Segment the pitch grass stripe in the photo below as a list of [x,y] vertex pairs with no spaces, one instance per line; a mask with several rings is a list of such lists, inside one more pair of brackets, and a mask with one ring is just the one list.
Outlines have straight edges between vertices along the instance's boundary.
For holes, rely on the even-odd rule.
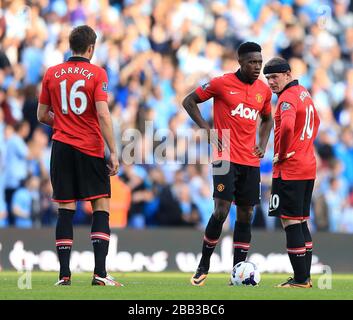
[[41,300],[47,299],[62,300],[72,300],[85,299],[94,300],[98,299],[107,300],[176,300],[254,300],[328,300],[335,299],[353,300],[353,274],[333,274],[332,290],[319,290],[318,285],[319,275],[313,275],[314,289],[282,289],[274,288],[275,285],[286,280],[290,274],[269,274],[263,273],[259,287],[228,287],[229,273],[216,274],[212,273],[208,274],[207,283],[202,287],[192,286],[189,281],[193,273],[177,273],[173,272],[155,273],[150,272],[134,273],[111,272],[112,276],[125,285],[123,288],[109,287],[92,287],[90,283],[92,276],[92,272],[78,273],[72,273],[72,287],[54,287],[57,277],[57,272],[39,272],[35,271],[31,273],[32,285],[32,290],[21,290],[17,287],[18,279],[26,273],[2,271],[0,275],[0,300],[8,299]]

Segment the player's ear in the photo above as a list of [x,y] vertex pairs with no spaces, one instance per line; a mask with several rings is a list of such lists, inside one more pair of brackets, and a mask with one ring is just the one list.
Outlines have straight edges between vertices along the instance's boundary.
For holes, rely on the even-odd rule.
[[95,45],[94,44],[90,44],[92,45],[89,45],[88,49],[90,54],[93,54]]
[[238,56],[237,59],[240,66],[244,63],[244,57],[242,56]]

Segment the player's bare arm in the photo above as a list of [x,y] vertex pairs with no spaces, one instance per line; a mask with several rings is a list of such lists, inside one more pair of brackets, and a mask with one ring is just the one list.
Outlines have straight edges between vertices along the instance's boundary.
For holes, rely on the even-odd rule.
[[44,104],[39,103],[38,105],[37,112],[37,117],[38,121],[42,123],[51,127],[53,126],[54,120],[54,114],[50,109],[50,107]]
[[195,90],[188,95],[183,100],[182,104],[186,111],[194,122],[201,128],[207,130],[208,138],[209,143],[214,143],[220,151],[222,148],[222,143],[221,141],[217,139],[217,141],[211,141],[212,136],[211,135],[211,129],[207,121],[203,118],[199,109],[198,104],[203,102],[195,92]]
[[254,155],[260,157],[258,158],[263,158],[266,150],[266,148],[269,138],[273,125],[273,121],[271,113],[266,115],[261,115],[261,120],[259,130],[259,142],[254,148]]
[[103,101],[97,101],[96,104],[97,113],[100,126],[103,137],[106,142],[110,152],[109,162],[108,160],[109,175],[112,176],[117,174],[119,167],[119,162],[114,138],[113,127],[111,118],[107,102]]
[[193,121],[201,128],[205,129],[209,132],[210,131],[210,127],[206,120],[203,118],[199,109],[198,104],[199,103],[203,102],[194,91],[185,97],[182,103],[183,106]]

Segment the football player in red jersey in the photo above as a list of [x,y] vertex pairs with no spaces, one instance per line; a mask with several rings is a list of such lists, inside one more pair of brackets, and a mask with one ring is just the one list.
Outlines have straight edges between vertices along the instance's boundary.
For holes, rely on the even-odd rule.
[[316,172],[316,160],[314,150],[314,141],[317,134],[320,121],[312,99],[308,91],[296,81],[292,79],[291,70],[287,61],[282,58],[273,58],[265,65],[264,72],[271,89],[278,97],[274,119],[275,123],[274,148],[275,155],[273,161],[274,165],[272,187],[270,200],[269,215],[279,217],[286,233],[287,243],[287,250],[294,272],[294,277],[277,286],[287,288],[292,287],[311,288],[312,284],[310,278],[310,274],[312,255],[312,238],[307,224],[310,214],[310,207]]
[[[55,285],[71,285],[71,274],[69,266],[71,249],[73,241],[73,215],[76,209],[76,202],[80,200],[90,200],[93,211],[91,238],[94,250],[95,266],[92,285],[121,286],[106,273],[105,262],[108,251],[110,234],[109,221],[110,187],[110,176],[117,174],[119,165],[112,124],[107,102],[108,79],[105,70],[90,63],[95,47],[96,35],[93,29],[88,26],[79,26],[72,30],[69,39],[70,45],[73,55],[64,63],[49,68],[44,75],[37,114],[39,121],[53,128],[53,141],[50,168],[51,180],[53,187],[53,200],[59,204],[59,211],[56,229],[56,245],[60,266],[59,280]],[[104,137],[110,152],[108,162],[104,158]]]
[[[191,279],[192,285],[199,286],[204,284],[209,270],[211,256],[215,248],[221,234],[223,224],[228,215],[232,201],[237,205],[237,219],[234,229],[234,246],[233,265],[245,260],[250,246],[251,234],[251,222],[254,206],[260,202],[260,160],[264,154],[273,122],[271,115],[271,92],[267,85],[258,79],[262,66],[261,46],[252,42],[245,42],[237,50],[240,68],[236,73],[228,73],[212,79],[209,83],[199,87],[188,95],[183,101],[183,105],[190,116],[199,127],[207,130],[209,139],[211,139],[211,130],[209,125],[202,117],[197,104],[214,97],[214,127],[217,131],[219,142],[215,142],[219,150],[224,149],[213,164],[214,201],[215,208],[206,228],[203,243],[201,260],[195,273]],[[229,146],[221,144],[225,130],[230,130]],[[259,140],[256,144],[258,117],[262,118],[259,128]],[[218,167],[229,168],[225,174],[219,174]]]

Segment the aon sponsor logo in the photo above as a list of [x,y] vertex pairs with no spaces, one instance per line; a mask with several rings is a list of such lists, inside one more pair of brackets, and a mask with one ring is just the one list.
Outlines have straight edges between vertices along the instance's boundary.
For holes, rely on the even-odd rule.
[[240,103],[236,108],[231,111],[231,115],[234,116],[238,115],[242,118],[249,119],[256,121],[259,111],[248,107],[244,107],[244,103]]

